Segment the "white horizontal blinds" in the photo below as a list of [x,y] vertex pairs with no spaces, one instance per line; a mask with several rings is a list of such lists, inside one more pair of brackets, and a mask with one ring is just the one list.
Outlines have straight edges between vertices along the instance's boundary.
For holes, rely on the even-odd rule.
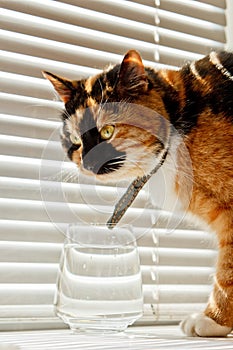
[[[140,19],[141,23],[144,27],[146,32],[141,36],[142,33],[136,30],[127,34],[134,39],[136,34],[138,39],[148,41],[154,45],[142,48],[142,55],[152,61],[151,54],[158,62],[170,65],[180,65],[186,60],[198,59],[201,55],[208,54],[211,49],[219,50],[224,48],[225,38],[225,33],[224,26],[226,25],[225,16],[225,1],[223,0],[219,6],[216,2],[205,1],[201,2],[192,0],[146,0],[148,1],[140,0],[135,1],[115,0],[111,1],[101,0],[97,1],[91,0],[87,2],[84,0],[65,0],[66,3],[73,4],[90,10],[99,12],[109,16],[113,15],[128,20],[133,25],[136,19]],[[155,42],[159,43],[159,47],[155,46]],[[157,22],[157,28],[154,27]]]
[[[67,223],[77,221],[104,221],[110,216],[114,204],[123,192],[124,188],[97,184],[78,175],[74,165],[65,158],[59,142],[60,114],[62,105],[55,96],[49,83],[42,79],[41,70],[46,70],[72,78],[78,78],[96,73],[110,62],[119,62],[125,52],[131,48],[139,49],[147,64],[156,65],[155,59],[158,49],[161,64],[177,65],[189,58],[198,58],[209,49],[222,47],[224,43],[224,22],[222,1],[219,7],[214,3],[210,6],[201,8],[200,1],[161,1],[157,9],[151,1],[99,1],[0,0],[0,131],[0,195],[0,329],[30,327],[44,327],[61,326],[54,314],[52,305],[59,257]],[[184,222],[180,222],[169,213],[148,208],[148,197],[143,191],[122,221],[134,223],[137,236],[141,237],[138,241],[143,275],[145,311],[141,322],[176,321],[189,311],[198,309],[204,304],[209,290],[208,277],[211,272],[216,253],[212,245],[212,238],[204,232],[195,230]],[[202,30],[202,35],[195,39],[188,11],[196,4],[190,14],[199,16],[198,31]],[[216,23],[206,16],[209,10],[218,12]],[[210,24],[217,34],[215,39],[211,30],[204,30]],[[159,13],[160,27],[155,27],[155,17]],[[159,31],[159,41],[155,43],[156,31]],[[192,39],[192,50],[187,45]],[[154,229],[148,230],[152,225],[156,221]]]
[[[43,58],[61,61],[91,67],[101,68],[110,62],[118,62],[121,54],[125,53],[129,47],[133,47],[141,51],[144,56],[145,60],[149,60],[152,65],[154,60],[153,52],[154,48],[153,37],[153,26],[140,25],[139,20],[129,22],[123,18],[109,15],[75,6],[68,5],[63,3],[45,0],[36,0],[32,2],[12,0],[10,2],[2,0],[4,7],[4,13],[5,20],[1,21],[2,30],[0,34],[2,47],[5,50],[22,54],[26,51],[29,55],[41,57],[41,49],[43,49]],[[128,38],[128,32],[132,33],[136,31],[139,35]],[[152,38],[151,42],[145,38],[145,32]],[[16,31],[18,35],[13,35],[12,29]],[[32,37],[36,34],[36,39]],[[102,27],[105,22],[105,28]]]
[[153,320],[160,322],[175,322],[179,321],[189,313],[198,312],[204,309],[211,289],[212,279],[216,257],[216,251],[213,244],[213,237],[202,231],[193,231],[195,230],[186,228],[173,230],[159,229],[152,229],[138,241],[141,256],[143,277],[144,303],[144,318],[140,321],[145,322],[150,322]]
[[[159,62],[170,65],[179,65],[186,60],[198,59],[200,55],[208,53],[212,49],[222,49],[225,42],[225,34],[224,30],[225,20],[224,6],[218,7],[191,0],[187,1],[181,0],[174,1],[168,0],[161,0],[159,8],[155,7],[153,2],[133,1],[117,0],[110,1],[102,0],[55,1],[41,0],[36,0],[32,2],[12,0],[2,0],[4,7],[4,19],[1,23],[2,30],[0,34],[3,50],[13,51],[22,54],[26,51],[29,55],[41,57],[41,48],[43,48],[43,58],[60,61],[92,67],[101,68],[110,61],[116,63],[119,59],[119,54],[123,54],[130,47],[138,49],[148,63],[154,65],[155,57],[159,58]],[[159,26],[155,29],[155,18],[158,14],[159,18]],[[158,36],[159,48],[155,44],[155,40]],[[12,35],[12,31],[16,31],[18,35]],[[35,34],[37,39],[31,39]],[[159,49],[159,56],[155,50]]]

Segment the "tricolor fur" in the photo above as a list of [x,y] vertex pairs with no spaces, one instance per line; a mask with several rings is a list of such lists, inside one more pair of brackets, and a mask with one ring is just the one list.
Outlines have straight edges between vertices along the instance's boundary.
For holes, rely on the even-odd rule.
[[[178,197],[179,203],[191,213],[207,223],[210,228],[216,232],[219,244],[219,254],[215,284],[205,313],[184,322],[183,329],[188,335],[225,335],[233,328],[233,167],[233,54],[225,52],[214,52],[200,60],[186,65],[179,70],[156,70],[144,66],[139,54],[132,49],[126,55],[121,64],[110,68],[96,76],[78,81],[72,81],[58,77],[50,73],[44,73],[54,86],[64,103],[62,143],[70,159],[76,163],[81,170],[104,181],[118,180],[146,175],[153,170],[166,142],[170,142],[170,159],[172,149],[175,149],[176,167],[174,174],[169,174],[169,156],[163,167],[168,174],[171,190]],[[188,157],[184,156],[184,152],[188,152]]]

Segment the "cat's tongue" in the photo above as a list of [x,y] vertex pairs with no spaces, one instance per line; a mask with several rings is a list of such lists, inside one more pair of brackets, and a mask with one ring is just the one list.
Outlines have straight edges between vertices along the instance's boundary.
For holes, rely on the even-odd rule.
[[110,229],[114,228],[119,221],[135,199],[139,192],[151,177],[160,168],[164,162],[168,153],[168,148],[164,149],[164,150],[160,161],[152,171],[147,175],[142,176],[144,177],[139,177],[134,180],[128,188],[126,192],[120,199],[116,205],[113,214],[107,222],[106,226]]

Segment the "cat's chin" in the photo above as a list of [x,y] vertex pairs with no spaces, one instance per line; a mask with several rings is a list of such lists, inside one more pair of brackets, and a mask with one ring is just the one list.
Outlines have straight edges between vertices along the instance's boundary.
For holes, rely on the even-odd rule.
[[113,172],[108,174],[95,174],[88,172],[90,173],[85,175],[90,176],[97,178],[95,179],[103,183],[115,183],[115,184],[120,181],[133,181],[135,178],[136,177],[132,175],[132,176],[121,175],[121,177],[118,173],[118,171]]
[[116,183],[120,181],[133,181],[135,178],[144,176],[146,173],[142,171],[139,171],[135,172],[135,170],[129,171],[130,170],[127,171],[123,169],[118,169],[114,171],[110,172],[106,174],[96,174],[91,171],[88,170],[83,167],[79,167],[80,171],[83,175],[94,178],[93,177],[98,181],[105,183]]

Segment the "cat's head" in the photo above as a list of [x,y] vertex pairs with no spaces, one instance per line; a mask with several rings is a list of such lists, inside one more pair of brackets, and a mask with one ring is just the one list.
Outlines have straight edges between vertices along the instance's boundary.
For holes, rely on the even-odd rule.
[[125,56],[121,64],[109,68],[96,76],[77,81],[73,81],[59,77],[51,73],[43,72],[44,76],[51,82],[65,105],[63,116],[63,131],[61,137],[63,146],[71,160],[76,163],[83,173],[96,176],[99,180],[108,181],[133,178],[147,174],[156,166],[157,161],[156,157],[163,148],[168,136],[168,127],[166,121],[166,113],[160,95],[156,93],[148,73],[150,69],[145,68],[139,53],[131,49]]

